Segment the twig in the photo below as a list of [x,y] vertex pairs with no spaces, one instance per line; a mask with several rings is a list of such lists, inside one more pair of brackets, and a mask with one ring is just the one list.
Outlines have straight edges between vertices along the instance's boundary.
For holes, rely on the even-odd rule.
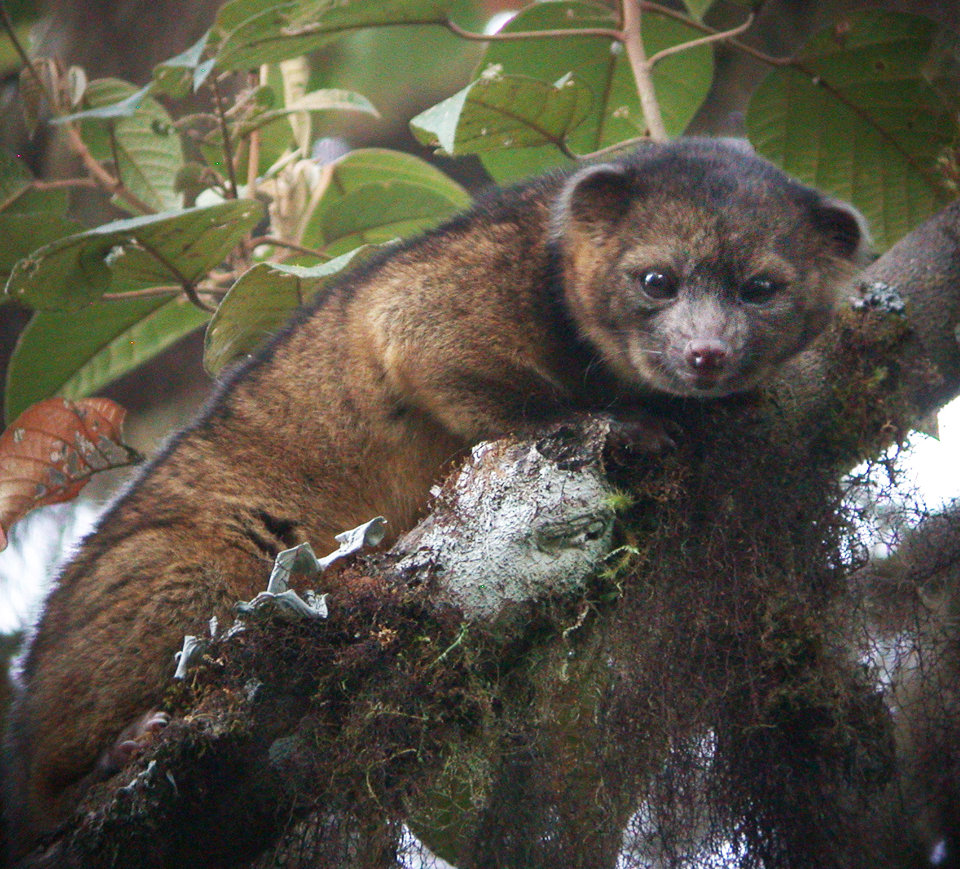
[[171,262],[159,251],[148,243],[144,242],[140,237],[135,240],[136,245],[145,251],[164,267],[178,282],[182,291],[193,305],[206,312],[211,313],[217,309],[208,305],[199,298],[195,282],[189,279]]
[[247,189],[246,195],[251,198],[255,198],[259,166],[261,135],[258,128],[250,132],[248,139]]
[[[94,159],[73,124],[69,123],[64,125],[67,133],[70,148],[80,159],[85,169],[98,186],[103,187],[109,194],[118,196],[137,211],[148,214],[155,210],[141,200],[108,172]],[[52,112],[57,113],[59,109],[55,96],[49,89],[37,71],[30,57],[16,36],[14,28],[4,3],[0,0],[0,20],[18,55],[30,75],[47,100]]]
[[45,181],[33,180],[25,187],[17,189],[14,193],[4,199],[0,200],[0,212],[5,210],[28,190],[48,190],[81,187],[100,188],[97,182],[89,178],[77,178],[75,179],[66,179]]
[[648,59],[642,42],[641,27],[641,12],[639,0],[620,0],[622,28],[622,38],[634,78],[643,113],[651,139],[657,142],[667,142],[668,137],[651,77],[652,65]]
[[[713,28],[672,9],[648,0],[641,0],[640,4],[643,11],[654,12],[681,22],[690,27],[709,35],[722,33]],[[729,39],[729,44],[741,51],[768,65],[778,67],[787,66],[795,63],[793,58],[779,58],[765,53],[747,44],[735,39]]]
[[99,186],[94,179],[88,177],[84,178],[77,178],[46,180],[35,180],[29,183],[31,188],[39,191],[81,187],[90,188],[94,188]]
[[[247,195],[250,199],[255,197],[257,180],[259,171],[261,137],[258,129],[254,129],[249,133],[248,142],[247,185]],[[256,74],[252,73],[248,76],[248,83],[251,91],[244,97],[244,102],[249,101],[251,95],[259,83],[259,79]]]
[[0,17],[4,28],[17,54],[40,90],[46,97],[52,109],[55,104],[52,95],[36,70],[31,59],[17,37],[14,26],[4,2],[0,0]]
[[656,53],[646,61],[651,68],[664,58],[675,54],[684,51],[719,41],[730,40],[734,37],[743,33],[751,27],[755,19],[755,14],[752,10],[745,21],[740,25],[727,31],[715,32],[697,39],[667,47]]
[[[556,29],[550,30],[487,34],[466,30],[450,19],[437,17],[418,20],[408,20],[393,22],[383,22],[377,26],[382,28],[397,27],[424,26],[430,25],[443,27],[459,37],[469,41],[496,42],[516,41],[560,37],[594,37],[618,40],[620,35],[617,30],[610,28]],[[296,37],[310,35],[319,31],[320,26],[309,26],[286,30],[283,35],[287,37]],[[337,27],[335,31],[325,31],[329,34],[343,34],[368,27],[367,25]]]
[[325,260],[330,260],[329,256],[318,250],[310,248],[272,236],[260,236],[249,239],[246,243],[247,248],[251,250],[260,245],[269,245],[286,248],[293,251],[313,256]]
[[623,150],[634,148],[644,142],[649,142],[649,138],[645,136],[640,136],[620,141],[595,151],[577,155],[577,159],[584,161],[597,159],[612,153],[616,153]]
[[[117,195],[122,195],[120,191],[130,192],[123,180],[119,149],[114,121],[110,121],[108,125],[109,139],[110,146],[116,178],[116,191]],[[141,204],[137,209],[143,213],[148,214],[155,213],[156,209],[151,207],[134,195],[131,194],[136,202]],[[132,204],[131,200],[126,200]]]
[[116,301],[137,298],[147,298],[159,296],[171,296],[180,294],[182,291],[182,287],[178,285],[154,287],[140,290],[135,290],[113,293],[105,293],[101,295],[101,299],[107,301]]
[[91,154],[76,128],[71,124],[63,124],[68,136],[70,149],[79,157],[89,175],[107,192],[122,199],[136,211],[142,214],[153,214],[155,210],[129,190],[123,183],[108,172]]
[[210,79],[215,102],[216,115],[220,128],[223,144],[223,151],[228,177],[228,184],[227,197],[233,199],[238,199],[238,187],[234,164],[234,155],[229,130],[224,112],[221,92],[215,76]]

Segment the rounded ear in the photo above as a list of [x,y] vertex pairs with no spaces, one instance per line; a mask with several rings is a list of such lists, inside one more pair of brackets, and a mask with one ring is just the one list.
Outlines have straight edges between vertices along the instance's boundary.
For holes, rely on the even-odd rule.
[[587,166],[569,178],[558,197],[552,217],[553,223],[553,236],[558,239],[572,232],[586,235],[598,240],[607,237],[610,225],[625,214],[635,196],[630,190],[630,179],[625,167],[612,163]]
[[859,264],[867,264],[871,259],[871,242],[868,228],[865,218],[856,208],[840,200],[831,198],[823,198],[814,208],[814,222],[820,232],[833,241],[840,256]]

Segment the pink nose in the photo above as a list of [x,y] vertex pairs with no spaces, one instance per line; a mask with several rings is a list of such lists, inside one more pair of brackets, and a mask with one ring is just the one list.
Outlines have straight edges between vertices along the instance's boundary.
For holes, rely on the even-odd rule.
[[725,342],[717,339],[694,339],[689,341],[684,351],[684,356],[688,364],[696,373],[706,375],[717,374],[724,368],[729,349]]

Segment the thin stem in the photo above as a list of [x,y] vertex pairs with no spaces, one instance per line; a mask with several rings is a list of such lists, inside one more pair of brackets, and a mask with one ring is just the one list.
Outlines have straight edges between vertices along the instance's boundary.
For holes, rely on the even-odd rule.
[[138,298],[148,298],[152,297],[176,295],[182,291],[182,287],[175,285],[136,290],[114,293],[104,293],[100,298],[107,301],[114,301]]
[[[427,18],[420,20],[407,20],[400,22],[387,22],[378,26],[383,27],[403,26],[401,27],[433,25],[443,27],[459,37],[469,41],[500,42],[561,37],[594,37],[618,40],[620,34],[616,29],[604,28],[562,29],[509,33],[484,34],[464,29],[450,19]],[[293,37],[309,35],[319,30],[314,26],[308,26],[297,29],[292,29],[284,32],[284,36]],[[337,27],[336,34],[343,34],[356,30],[365,29],[368,25]]]
[[[259,170],[261,137],[259,130],[250,131],[248,138],[247,189],[248,198],[254,198]],[[243,101],[248,102],[259,83],[259,76],[252,72],[248,77],[249,90]]]
[[465,30],[449,19],[441,24],[451,32],[461,38],[472,41],[493,42],[502,42],[565,37],[589,37],[602,38],[619,41],[621,34],[617,29],[604,28],[562,29],[508,33],[483,34]]
[[194,306],[203,311],[209,313],[213,313],[217,310],[217,305],[209,305],[199,297],[196,286],[192,284],[183,285],[183,291],[187,298]]
[[651,139],[658,142],[666,142],[668,138],[651,77],[652,64],[648,61],[642,41],[641,28],[641,12],[639,0],[620,0],[621,18],[623,24],[622,39],[633,74],[641,106]]
[[[71,150],[79,156],[86,170],[96,184],[106,189],[110,194],[118,196],[140,213],[152,213],[153,209],[125,188],[123,184],[109,173],[93,158],[73,124],[65,124]],[[56,100],[37,71],[27,52],[19,41],[4,3],[0,0],[0,20],[18,55],[39,89],[45,96],[53,112],[57,112],[58,108]],[[77,181],[69,181],[75,186],[81,186]],[[55,182],[43,182],[50,185]],[[39,182],[33,182],[36,187]]]
[[649,137],[641,136],[620,141],[614,144],[592,152],[577,155],[577,159],[582,160],[594,160],[605,156],[609,154],[632,148],[649,141]]
[[218,82],[215,76],[211,78],[211,86],[214,94],[216,114],[220,128],[223,144],[224,159],[226,164],[229,185],[227,193],[229,198],[238,199],[238,186],[235,172],[233,147],[230,138],[229,130],[224,111],[222,97]]
[[[118,195],[138,210],[149,212],[153,210],[128,191],[93,159],[73,125],[66,124],[70,147],[79,156],[91,178],[100,186],[104,187],[112,194]],[[55,98],[37,71],[30,57],[17,37],[14,27],[4,3],[0,0],[0,20],[19,57],[40,91],[44,94],[54,114],[58,108]]]
[[[768,65],[777,68],[791,67],[815,81],[838,101],[870,126],[914,168],[919,168],[916,161],[888,131],[877,125],[874,119],[858,105],[842,92],[820,77],[818,73],[793,57],[775,57],[760,51],[736,39],[729,37],[737,30],[721,32],[686,17],[675,11],[646,0],[641,0],[640,4],[643,9],[673,18],[712,36],[726,38],[731,46]],[[654,62],[665,53],[660,51],[650,62]],[[752,17],[741,26],[744,30],[752,21]],[[694,44],[692,41],[677,48],[686,48]]]
[[99,188],[97,182],[89,178],[78,178],[74,179],[68,179],[44,181],[36,180],[31,182],[24,188],[20,189],[6,198],[0,201],[0,212],[5,210],[28,190],[32,189],[40,191],[80,187]]
[[134,194],[104,168],[100,164],[91,154],[76,128],[71,124],[64,124],[68,136],[70,148],[80,159],[89,175],[104,189],[109,193],[117,196],[128,204],[136,211],[142,214],[149,214],[156,213],[154,209]]
[[330,260],[329,256],[318,250],[310,248],[272,236],[260,236],[249,239],[246,243],[249,251],[260,245],[269,245],[286,248],[296,252],[314,256],[321,259]]
[[647,62],[651,68],[664,58],[675,54],[684,51],[719,41],[730,40],[749,29],[755,20],[755,14],[752,10],[745,21],[740,25],[727,31],[711,33],[703,37],[686,42],[666,47],[649,58]]
[[208,305],[199,297],[195,283],[182,274],[178,268],[153,246],[145,242],[141,238],[137,238],[135,242],[138,246],[149,254],[163,266],[175,279],[179,283],[180,289],[186,296],[190,302],[200,309],[207,312],[213,312],[215,308]]
[[109,138],[112,157],[116,175],[114,193],[122,197],[142,213],[149,214],[155,213],[156,209],[152,208],[129,191],[123,180],[118,145],[114,123],[110,121],[109,126]]
[[250,198],[254,198],[256,193],[256,186],[258,174],[260,155],[261,134],[259,130],[254,130],[249,134],[248,141],[247,184],[247,191],[246,195]]
[[[672,9],[648,0],[641,0],[641,8],[645,11],[654,12],[681,22],[690,27],[710,35],[721,33],[713,28]],[[764,63],[771,66],[778,67],[791,65],[795,61],[791,58],[778,58],[763,52],[735,39],[729,39],[730,45]]]
[[0,0],[0,17],[3,27],[11,41],[17,54],[40,90],[46,97],[51,106],[55,106],[53,98],[35,67],[29,55],[20,42],[16,34],[13,23],[3,1]]
[[95,180],[91,178],[70,178],[68,179],[40,180],[35,180],[30,183],[31,188],[39,191],[69,188],[95,188],[99,186]]

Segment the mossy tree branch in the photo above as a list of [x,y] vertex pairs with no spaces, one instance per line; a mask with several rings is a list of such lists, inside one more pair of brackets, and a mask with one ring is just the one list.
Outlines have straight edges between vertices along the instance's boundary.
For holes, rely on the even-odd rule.
[[[629,814],[656,788],[666,750],[715,734],[714,771],[725,783],[719,794],[747,849],[777,848],[827,867],[856,854],[862,863],[883,850],[882,839],[850,812],[886,787],[887,720],[853,653],[846,659],[836,651],[846,597],[845,575],[822,542],[836,506],[830,482],[864,456],[874,454],[960,391],[960,202],[922,226],[864,272],[832,331],[787,369],[761,404],[740,400],[675,408],[685,430],[678,451],[663,458],[631,457],[593,428],[580,441],[561,430],[552,443],[500,445],[488,455],[494,470],[464,484],[466,493],[519,476],[503,470],[540,447],[563,469],[597,474],[600,515],[614,499],[604,477],[632,487],[633,504],[623,518],[632,567],[599,585],[582,573],[562,591],[549,582],[530,587],[529,598],[463,615],[471,597],[490,601],[490,572],[453,594],[442,585],[468,559],[464,550],[439,553],[423,527],[394,553],[349,566],[336,580],[329,620],[319,625],[261,625],[215,645],[189,689],[181,689],[180,714],[133,769],[94,791],[57,847],[55,865],[172,865],[187,855],[208,865],[236,865],[270,846],[289,820],[317,811],[331,849],[360,841],[389,850],[397,824],[416,806],[428,816],[436,806],[426,794],[452,753],[490,750],[490,741],[464,748],[495,723],[494,683],[512,670],[522,684],[532,647],[557,648],[556,666],[533,711],[525,694],[522,715],[549,723],[580,678],[570,650],[594,647],[604,675],[577,688],[600,705],[577,719],[577,740],[600,765],[590,770],[561,756],[569,735],[526,734],[544,764],[563,763],[563,776],[578,778],[546,808],[575,809],[594,830],[600,806],[614,860]],[[488,807],[435,840],[468,866],[478,837],[507,810],[496,789]],[[473,521],[451,483],[426,528]],[[590,535],[593,572],[604,571],[602,520]],[[849,740],[856,742],[859,770],[866,764],[874,774],[849,779]],[[554,846],[534,815],[525,833],[541,847]],[[496,539],[470,540],[487,552]],[[544,552],[544,536],[526,552]]]

